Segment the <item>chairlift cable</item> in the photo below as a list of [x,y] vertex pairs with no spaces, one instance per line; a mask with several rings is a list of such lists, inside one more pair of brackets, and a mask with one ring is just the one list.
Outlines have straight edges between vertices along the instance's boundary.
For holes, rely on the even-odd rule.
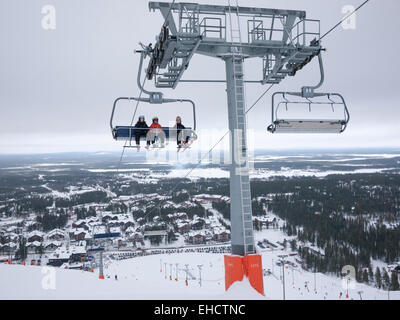
[[319,41],[320,41],[324,38],[339,26],[346,20],[352,16],[354,14],[366,4],[371,0],[367,0],[364,2],[352,12],[342,19],[338,23],[322,36],[320,37]]
[[[192,172],[200,166],[202,162],[223,140],[229,133],[229,129],[208,151],[204,154],[203,155],[194,167],[189,170],[183,177],[182,179],[186,179]],[[261,95],[252,105],[245,113],[246,114],[255,107],[255,106],[262,98],[275,84],[273,84],[265,90]],[[160,208],[161,204],[165,202],[166,201],[162,201],[162,202],[155,206],[150,212],[146,214],[143,218],[145,218],[149,215],[156,210]],[[175,187],[170,190],[169,194],[173,194],[173,193],[179,186],[179,184],[176,184]]]
[[[137,102],[135,109],[130,125],[130,127],[132,127],[134,120],[140,101],[146,81],[147,77],[145,77],[143,82],[141,88],[138,101]],[[117,169],[117,174],[118,174],[122,161],[127,143],[129,138],[127,136],[127,138],[125,141],[124,146],[122,150],[119,162]],[[165,27],[167,23],[172,10],[173,6],[174,5],[176,0],[173,0],[170,7],[169,11],[164,21],[163,26],[164,27]]]
[[[209,150],[201,157],[199,161],[194,168],[191,168],[188,173],[183,177],[186,178],[199,166],[206,156],[210,154],[228,134],[229,133],[229,129]],[[245,113],[246,114],[254,108],[255,106],[262,98],[274,85],[273,83],[272,85],[263,92],[260,96]]]
[[[191,168],[188,173],[183,177],[186,178],[201,164],[205,157],[211,153],[228,134],[229,133],[229,129],[209,150],[204,154],[194,168]],[[267,95],[268,91],[276,84],[273,84],[263,92],[260,96],[245,113],[246,114],[254,108],[266,93]]]
[[[206,153],[201,157],[197,164],[186,173],[183,177],[185,180],[194,170],[198,168],[207,155],[209,155],[229,133],[229,129]],[[344,18],[327,32],[321,37],[319,41],[320,41],[328,35],[333,31],[344,21],[350,17],[354,14],[366,4],[371,0],[367,0],[364,2],[352,12]],[[252,105],[252,106],[247,109],[245,113],[246,114],[252,110],[257,104],[270,90],[275,84],[271,84],[260,96]],[[146,217],[161,206],[162,202],[156,206],[148,213],[144,217]],[[177,189],[179,185],[178,184],[168,193],[173,193]],[[170,10],[165,21],[167,20],[172,8],[171,4]],[[176,1],[174,0],[173,3]],[[121,159],[122,161],[122,154]]]
[[255,106],[268,92],[275,84],[271,84],[270,87],[265,90],[262,94],[251,107],[248,108],[245,113],[246,114],[252,110]]

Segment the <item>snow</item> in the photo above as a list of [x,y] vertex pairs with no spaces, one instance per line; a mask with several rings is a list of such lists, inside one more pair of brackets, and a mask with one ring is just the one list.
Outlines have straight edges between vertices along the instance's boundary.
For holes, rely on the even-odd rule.
[[89,172],[96,173],[104,173],[121,172],[148,172],[151,170],[149,169],[129,169],[121,168],[119,169],[90,169],[86,170]]
[[[93,273],[75,270],[47,267],[14,265],[0,264],[0,299],[148,299],[159,300],[168,299],[177,300],[206,299],[210,300],[265,299],[281,300],[283,295],[281,276],[282,268],[272,264],[277,261],[279,255],[284,253],[280,250],[264,250],[262,254],[263,268],[272,270],[273,274],[264,276],[265,297],[259,294],[252,289],[246,279],[240,283],[233,284],[229,291],[225,293],[223,254],[195,253],[164,254],[139,257],[123,260],[115,260],[105,257],[105,280],[98,279],[98,269]],[[346,290],[340,279],[322,274],[315,274],[317,292],[314,292],[314,274],[297,268],[289,268],[285,269],[286,299],[315,300],[338,300],[342,291],[342,300],[346,300]],[[355,288],[349,288],[349,299],[359,300],[358,291],[363,291],[362,296],[364,300],[387,299],[387,292],[356,283]],[[186,287],[184,282],[185,274],[184,267],[185,263],[189,265],[190,274],[197,279],[190,279]],[[46,282],[53,271],[55,289],[46,289]],[[199,284],[197,265],[202,264],[202,285]],[[400,292],[390,292],[390,299],[400,299]],[[176,262],[179,270],[178,281],[174,280]],[[169,279],[171,263],[172,265],[172,280]],[[114,280],[115,275],[119,276],[118,281]],[[167,267],[165,271],[165,262]]]
[[[191,172],[190,177],[191,179],[206,178],[228,178],[229,176],[229,171],[223,170],[219,168],[196,168]],[[189,170],[187,169],[174,169],[167,173],[152,173],[151,176],[153,178],[165,178],[169,179],[176,178],[181,178],[185,176]]]
[[244,278],[243,281],[232,284],[228,291],[225,295],[224,299],[235,300],[261,300],[265,299],[265,298],[253,289],[250,284],[247,278]]
[[67,192],[62,192],[55,190],[51,188],[46,184],[43,184],[42,187],[45,188],[50,191],[50,192],[55,198],[59,198],[70,199],[73,195],[77,195],[86,193],[90,192],[99,191],[105,192],[109,197],[116,197],[116,194],[107,189],[102,187],[98,185],[94,187],[90,187],[86,186],[82,188],[80,187],[70,186],[66,188],[70,190]]
[[4,228],[8,226],[16,225],[24,221],[23,220],[23,219],[8,218],[6,219],[2,219],[0,222],[0,227]]
[[32,166],[35,167],[42,167],[59,166],[80,166],[85,164],[83,163],[75,163],[71,162],[73,163],[42,163],[34,165]]
[[[294,169],[283,167],[279,170],[257,169],[250,173],[250,178],[261,179],[267,179],[278,176],[291,177],[325,177],[329,175],[361,174],[380,173],[391,170],[395,170],[398,168],[363,168],[350,171],[336,170],[326,170],[322,171],[313,169],[305,170]],[[190,174],[189,179],[194,180],[202,178],[229,178],[229,171],[218,168],[195,168]],[[180,178],[185,177],[188,172],[188,169],[175,169],[165,173],[152,173],[148,176],[152,178],[165,179]]]
[[[105,271],[106,279],[101,281],[95,273],[49,267],[41,267],[0,264],[0,299],[128,299],[154,299],[158,300],[167,299],[223,299],[225,294],[223,276],[223,256],[210,254],[184,254],[175,256],[169,255],[155,255],[119,261],[112,260],[111,264],[106,264]],[[197,277],[197,264],[203,264],[208,266],[203,283],[201,288],[197,280],[189,280],[189,286],[185,286],[183,277],[185,273],[182,269],[185,262],[191,262],[190,272]],[[169,263],[173,263],[180,262],[179,281],[169,280]],[[42,283],[47,275],[43,273],[55,272],[55,289],[44,289]],[[167,279],[164,278],[164,272],[160,272],[160,256],[167,264]],[[118,275],[118,281],[114,280],[114,274]],[[208,267],[211,261],[213,267]],[[175,270],[172,276],[175,277]]]
[[331,175],[359,174],[364,174],[381,173],[385,171],[391,170],[395,170],[395,168],[380,168],[358,169],[350,171],[330,170],[323,171],[315,170],[304,170],[285,168],[281,168],[281,170],[277,171],[262,169],[257,170],[256,174],[251,174],[251,178],[262,179],[267,179],[276,176],[281,176],[289,178],[292,177],[313,177],[313,176],[322,178]]

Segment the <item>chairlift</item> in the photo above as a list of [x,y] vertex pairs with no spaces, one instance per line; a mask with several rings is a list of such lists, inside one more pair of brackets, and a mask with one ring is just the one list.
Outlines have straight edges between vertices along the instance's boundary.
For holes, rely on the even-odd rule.
[[[110,120],[110,125],[113,138],[118,141],[119,140],[129,141],[129,145],[125,145],[126,148],[136,148],[136,143],[132,146],[132,139],[135,143],[136,137],[134,124],[128,126],[124,125],[114,125],[113,121],[116,107],[120,101],[132,101],[148,103],[151,104],[178,103],[188,103],[192,105],[193,123],[193,127],[187,127],[184,129],[177,129],[173,127],[163,127],[160,129],[140,128],[141,131],[148,131],[145,137],[141,134],[140,141],[150,141],[152,144],[152,148],[165,148],[165,141],[184,141],[190,144],[197,140],[196,129],[196,107],[194,101],[187,99],[168,99],[163,97],[163,93],[159,92],[151,92],[146,90],[141,83],[141,72],[144,58],[148,55],[151,50],[151,47],[142,45],[143,49],[142,51],[136,51],[141,53],[141,55],[137,78],[137,84],[142,93],[148,95],[148,98],[136,97],[123,97],[117,98],[114,102]],[[163,37],[167,37],[168,30],[163,29]]]
[[163,127],[160,129],[149,129],[140,128],[140,130],[148,132],[146,136],[141,135],[140,141],[148,141],[152,142],[152,147],[157,149],[165,147],[165,142],[170,141],[187,141],[191,143],[197,140],[196,129],[196,119],[195,104],[192,100],[186,99],[167,99],[163,98],[161,93],[154,93],[148,98],[124,97],[117,98],[114,102],[110,122],[110,126],[113,138],[117,141],[122,140],[130,142],[124,147],[131,148],[136,148],[136,136],[135,134],[136,130],[134,125],[114,125],[113,121],[116,108],[121,101],[138,101],[151,104],[158,104],[179,102],[180,103],[188,103],[192,105],[193,121],[193,127],[188,127],[179,130],[173,127]]
[[[350,115],[345,101],[342,95],[335,93],[318,93],[314,91],[323,84],[324,78],[324,72],[321,54],[318,55],[319,61],[321,77],[320,83],[314,87],[303,87],[301,92],[277,92],[272,95],[272,124],[268,127],[268,131],[272,133],[299,133],[303,134],[312,133],[340,133],[344,132],[350,119]],[[314,109],[320,109],[324,106],[330,106],[334,117],[330,118],[316,119],[311,117],[299,119],[293,119],[281,116],[283,106],[287,112],[292,108],[299,112],[302,106],[307,106],[309,113],[313,113]]]

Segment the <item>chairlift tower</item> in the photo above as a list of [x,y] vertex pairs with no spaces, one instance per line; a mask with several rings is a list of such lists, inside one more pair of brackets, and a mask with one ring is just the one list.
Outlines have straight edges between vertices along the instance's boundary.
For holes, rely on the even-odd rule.
[[[251,284],[259,293],[264,294],[261,256],[256,254],[253,231],[248,152],[246,133],[246,110],[244,61],[248,59],[260,59],[260,84],[276,85],[288,76],[293,76],[315,57],[319,57],[321,69],[321,83],[314,87],[303,87],[298,96],[307,99],[308,104],[312,98],[326,94],[314,94],[314,90],[320,87],[323,81],[323,72],[321,55],[322,47],[320,43],[320,20],[306,19],[306,11],[243,7],[239,7],[237,1],[233,7],[230,1],[227,6],[215,5],[206,5],[194,3],[156,2],[150,1],[149,6],[150,11],[160,11],[165,20],[154,46],[148,46],[142,56],[149,56],[150,60],[146,72],[147,80],[153,80],[156,88],[165,89],[176,89],[194,54],[199,54],[222,60],[225,64],[229,127],[231,135],[230,146],[232,158],[230,170],[231,228],[232,256],[225,256],[225,282],[227,291],[233,282],[242,280],[244,276],[248,277]],[[294,124],[304,131],[317,131],[307,130],[303,126],[315,126],[316,121],[307,122],[299,121]],[[343,129],[343,124],[327,122],[322,125],[318,122],[317,127],[325,127]],[[288,123],[281,120],[269,131],[278,133],[277,126]],[[212,82],[212,80],[202,80],[198,82]],[[328,103],[333,106],[334,102],[330,99]],[[286,99],[284,103],[291,102]]]
[[[88,250],[88,254],[90,252],[94,253],[95,252],[99,252],[99,279],[104,279],[103,254],[105,250],[105,244],[108,239],[110,239],[120,237],[120,233],[116,232],[112,233],[107,230],[106,226],[102,225],[97,225],[93,227],[92,234],[92,248]],[[96,240],[100,245],[100,247],[94,248],[93,249],[93,245]]]

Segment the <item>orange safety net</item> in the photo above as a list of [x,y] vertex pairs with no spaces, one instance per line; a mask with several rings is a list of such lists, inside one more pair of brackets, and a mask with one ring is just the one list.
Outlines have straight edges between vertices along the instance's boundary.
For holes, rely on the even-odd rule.
[[262,264],[261,255],[245,255],[244,259],[244,263],[246,272],[247,279],[248,278],[251,285],[256,291],[263,295],[264,295],[263,278]]
[[225,286],[226,292],[234,282],[243,280],[244,276],[248,278],[251,285],[256,291],[263,295],[264,295],[262,263],[260,255],[245,255],[245,257],[235,256],[230,256],[224,255],[225,273]]
[[244,276],[243,263],[243,257],[235,256],[229,256],[225,255],[224,257],[225,273],[225,286],[226,292],[234,282],[238,281],[242,281]]

